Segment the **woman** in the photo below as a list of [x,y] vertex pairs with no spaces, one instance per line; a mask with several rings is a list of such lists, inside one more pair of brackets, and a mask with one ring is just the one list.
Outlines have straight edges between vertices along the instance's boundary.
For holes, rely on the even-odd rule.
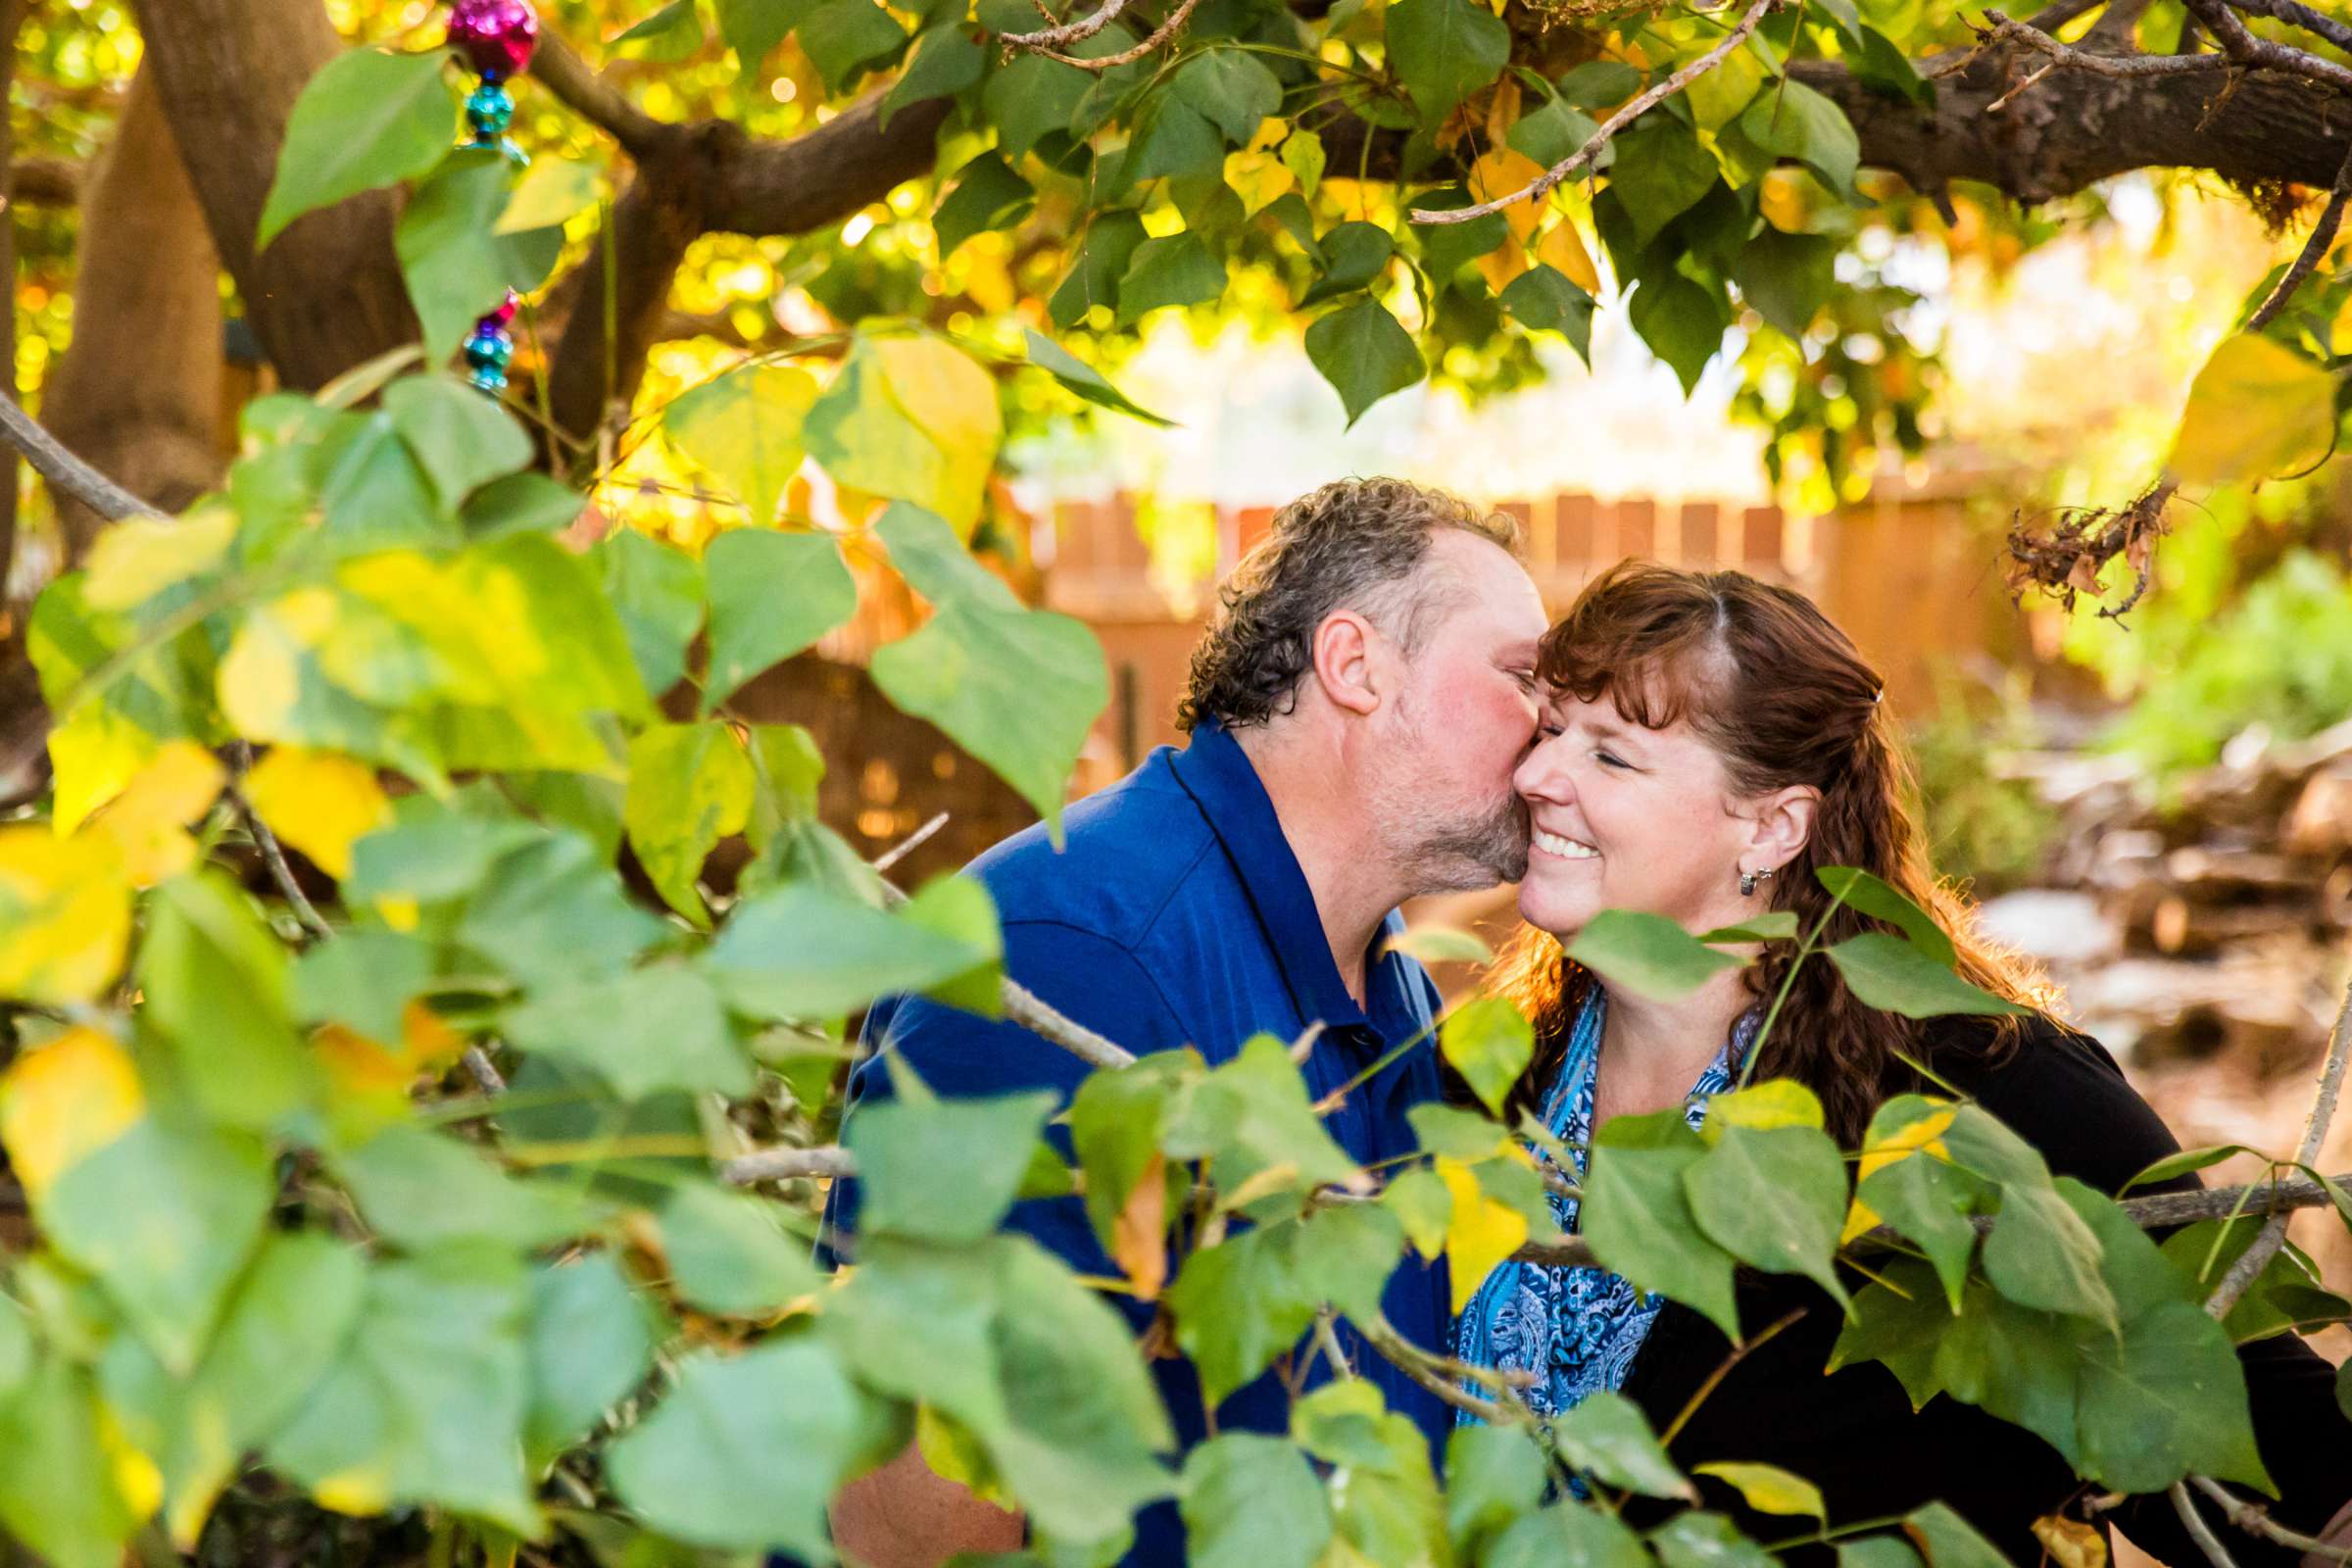
[[[1954,941],[1960,974],[1985,991],[2030,1004],[2034,986],[2023,967],[1973,938],[1962,901],[1934,881],[1911,806],[1912,781],[1875,676],[1840,632],[1799,594],[1733,572],[1697,573],[1628,562],[1592,582],[1542,646],[1546,715],[1515,781],[1530,812],[1533,848],[1519,897],[1527,926],[1493,981],[1537,1020],[1539,1050],[1514,1098],[1575,1150],[1611,1117],[1685,1104],[1695,1125],[1704,1097],[1730,1088],[1792,955],[1786,943],[1672,1003],[1614,993],[1563,956],[1562,944],[1604,908],[1645,909],[1697,932],[1782,908],[1810,930],[1831,902],[1813,873],[1830,864],[1868,868],[1933,913]],[[1841,1314],[1810,1282],[1740,1271],[1740,1319],[1753,1331],[1803,1307],[1793,1325],[1747,1352],[1684,1421],[1671,1446],[1678,1461],[1768,1460],[1821,1485],[1835,1525],[1897,1515],[1937,1496],[1959,1509],[2016,1562],[2042,1557],[2030,1525],[2086,1491],[2042,1440],[1945,1396],[1915,1415],[1891,1373],[1872,1362],[1823,1376]],[[2179,1146],[2098,1045],[2041,1015],[1914,1021],[1863,1005],[1826,960],[1802,966],[1756,1062],[1756,1077],[1794,1077],[1820,1097],[1831,1135],[1855,1149],[1877,1104],[1922,1085],[1901,1058],[1923,1061],[2039,1148],[2054,1171],[2110,1192]],[[1604,1388],[1634,1398],[1663,1433],[1725,1361],[1730,1347],[1706,1318],[1601,1270],[1506,1263],[1486,1280],[1456,1329],[1461,1358],[1534,1375],[1529,1401],[1550,1415]],[[2244,1348],[2259,1444],[2284,1497],[2274,1517],[2306,1532],[2352,1530],[2352,1426],[2334,1406],[2332,1369],[2292,1336]],[[2164,1561],[2203,1562],[2165,1496],[2121,1510],[2125,1532]],[[2297,1554],[2229,1531],[2238,1562],[2295,1562]],[[1873,927],[1843,906],[1831,917],[1825,943]],[[1788,1522],[1740,1517],[1757,1540],[1789,1536]]]

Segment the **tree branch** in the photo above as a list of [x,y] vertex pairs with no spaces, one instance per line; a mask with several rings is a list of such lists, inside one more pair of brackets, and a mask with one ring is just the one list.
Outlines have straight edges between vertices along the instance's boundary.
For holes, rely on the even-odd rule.
[[2187,10],[2207,26],[2227,56],[2244,65],[2284,71],[2342,89],[2352,88],[2352,70],[2291,46],[2258,37],[2251,32],[2227,0],[2187,0]]
[[2188,1532],[2214,1568],[2236,1568],[2234,1561],[2196,1507],[2184,1484],[2177,1482],[2169,1490],[2169,1494]]
[[0,437],[16,448],[53,488],[97,512],[110,521],[135,515],[160,517],[166,515],[92,467],[50,435],[12,397],[0,396]]
[[1073,22],[1027,33],[1006,33],[998,35],[999,42],[1010,48],[1037,51],[1060,50],[1099,34],[1122,13],[1129,0],[1105,0],[1098,10]]
[[1626,125],[1710,70],[1747,38],[1779,0],[1754,0],[1731,29],[1714,46],[1619,109],[1577,150],[1519,190],[1504,197],[1454,210],[1413,209],[1410,220],[1421,224],[1459,223],[1503,211],[1521,201],[1539,198],[1592,163]]
[[[2348,983],[2330,1038],[2302,1141],[2297,1150],[2296,1164],[2311,1168],[2319,1156],[2340,1095],[2348,1056],[2352,1056],[2352,983]],[[2223,1319],[2284,1244],[2288,1213],[2276,1208],[2245,1252],[2230,1267],[2205,1304],[2208,1312],[2217,1319]]]
[[726,1161],[721,1168],[722,1177],[732,1185],[747,1186],[769,1180],[801,1178],[845,1178],[855,1173],[852,1159],[847,1151],[834,1145],[814,1148],[775,1148],[757,1151]]
[[1044,50],[1037,51],[1050,59],[1093,73],[1101,73],[1138,61],[1157,49],[1181,29],[1199,3],[1199,0],[1182,0],[1174,12],[1138,44],[1110,55],[1089,59]]
[[[1984,47],[2012,41],[2048,56],[2054,66],[2105,76],[2128,78],[2223,71],[2230,68],[2230,59],[2219,55],[2192,55],[2104,54],[2071,46],[2030,24],[2015,21],[1989,8],[1984,15],[1990,26],[1980,32]],[[1960,62],[1954,62],[1946,71],[1956,70]],[[2007,104],[2007,96],[1996,103]]]
[[2352,1563],[2352,1544],[2334,1544],[2288,1529],[2273,1520],[2264,1508],[2238,1497],[2207,1476],[2192,1476],[2187,1484],[2203,1493],[2222,1508],[2226,1519],[2234,1527],[2281,1545],[2341,1563]]
[[2352,197],[2352,151],[2348,153],[2331,187],[2326,207],[2301,252],[2247,323],[2247,331],[2258,331],[2274,319],[2331,246],[2338,230],[2348,195]]
[[2232,0],[2235,10],[2276,20],[2307,30],[2344,51],[2352,54],[2352,26],[2294,0]]
[[559,36],[543,33],[529,72],[557,99],[611,135],[633,157],[643,158],[651,154],[673,127],[638,109],[625,93],[579,57]]

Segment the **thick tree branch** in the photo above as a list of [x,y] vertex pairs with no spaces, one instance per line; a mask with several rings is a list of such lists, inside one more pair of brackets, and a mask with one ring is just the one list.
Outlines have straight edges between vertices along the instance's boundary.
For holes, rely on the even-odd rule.
[[2352,70],[2300,49],[2254,35],[2226,0],[2187,0],[2187,10],[2210,29],[2226,55],[2244,65],[2289,72],[2340,89],[2352,88]]
[[634,157],[643,158],[657,147],[668,126],[636,107],[622,90],[581,60],[561,37],[543,34],[529,72],[557,99],[611,135]]

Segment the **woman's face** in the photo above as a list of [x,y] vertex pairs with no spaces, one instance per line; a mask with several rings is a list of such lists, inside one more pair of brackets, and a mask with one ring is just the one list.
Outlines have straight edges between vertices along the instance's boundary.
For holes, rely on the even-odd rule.
[[1516,771],[1513,782],[1529,810],[1532,832],[1528,868],[1519,890],[1520,908],[1527,921],[1565,940],[1598,912],[1613,906],[1664,915],[1695,933],[1727,925],[1769,906],[1765,896],[1742,897],[1737,886],[1741,869],[1778,865],[1785,857],[1758,843],[1759,821],[1733,794],[1721,757],[1681,718],[1664,729],[1645,729],[1623,717],[1605,693],[1594,703],[1556,693],[1545,699],[1535,745]]

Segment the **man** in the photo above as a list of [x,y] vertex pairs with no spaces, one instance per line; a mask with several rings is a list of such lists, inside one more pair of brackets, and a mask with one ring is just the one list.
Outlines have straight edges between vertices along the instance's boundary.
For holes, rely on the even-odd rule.
[[[973,862],[999,906],[1008,972],[1055,1007],[1139,1054],[1193,1044],[1214,1064],[1258,1031],[1289,1039],[1323,1025],[1302,1070],[1311,1095],[1328,1096],[1431,1024],[1439,997],[1417,961],[1379,946],[1403,927],[1396,906],[1415,895],[1494,886],[1525,871],[1529,828],[1510,777],[1534,736],[1533,665],[1546,617],[1535,586],[1511,555],[1513,524],[1448,496],[1396,479],[1335,482],[1287,506],[1223,592],[1221,612],[1195,656],[1179,721],[1192,735],[1188,749],[1160,748],[1133,774],[1069,810],[1066,851],[1056,855],[1041,827],[1023,832]],[[1022,1522],[931,1474],[912,1450],[843,1493],[833,1516],[840,1546],[870,1568],[926,1568],[957,1552],[1017,1549]],[[891,999],[868,1016],[868,1042],[889,1039],[921,1079],[946,1096],[977,1096],[1049,1086],[1068,1097],[1087,1070],[1081,1061],[1024,1030],[917,999]],[[1358,1162],[1392,1158],[1415,1148],[1405,1111],[1440,1092],[1433,1050],[1409,1050],[1347,1097],[1325,1125]],[[1410,1340],[1443,1348],[1448,1303],[1444,1269],[1407,1261],[1395,1272],[1384,1311]],[[1075,1199],[1020,1204],[1010,1220],[1083,1272],[1113,1274]],[[1451,1425],[1450,1409],[1346,1335],[1348,1358],[1438,1444]],[[1288,1397],[1271,1373],[1221,1403],[1214,1430],[1286,1431]],[[1187,1361],[1166,1357],[1152,1364],[1181,1442],[1189,1447],[1208,1430],[1198,1376]],[[1128,1564],[1181,1564],[1183,1530],[1172,1503],[1140,1514]],[[883,1064],[870,1059],[852,1076],[851,1107],[890,1091]],[[838,1216],[854,1230],[854,1195]]]

